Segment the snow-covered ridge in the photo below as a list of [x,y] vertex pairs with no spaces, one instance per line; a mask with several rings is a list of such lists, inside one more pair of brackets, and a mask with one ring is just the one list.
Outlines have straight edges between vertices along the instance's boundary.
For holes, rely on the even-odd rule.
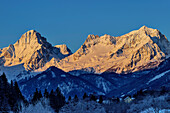
[[99,73],[101,73],[106,71],[120,73],[127,73],[132,72],[153,68],[159,65],[165,58],[167,56],[170,54],[170,44],[165,35],[161,34],[160,30],[149,28],[145,26],[144,26],[137,30],[133,31],[127,34],[117,37],[112,36],[108,35],[101,36],[95,35],[88,35],[88,36],[83,45],[73,54],[61,60],[60,61],[60,62],[55,64],[58,68],[62,69],[67,72],[75,70],[90,69],[89,71],[91,72],[91,68],[94,72]]
[[104,36],[93,35],[89,35],[85,41],[79,49],[73,54],[71,52],[66,45],[57,45],[54,47],[48,42],[47,42],[46,38],[42,37],[41,34],[34,30],[31,30],[23,34],[19,40],[15,44],[11,44],[7,47],[0,50],[0,66],[13,66],[17,65],[22,64],[26,70],[38,71],[43,71],[50,67],[50,66],[54,66],[59,68],[67,72],[77,70],[82,70],[87,72],[100,73],[107,72],[126,73],[138,71],[153,68],[159,65],[164,59],[170,55],[170,44],[166,37],[159,30],[150,28],[144,26],[137,30],[133,31],[124,35],[116,37],[105,34]]
[[[58,61],[67,56],[68,56],[66,51],[63,52],[65,52],[64,55],[60,48],[54,47],[47,41],[47,39],[42,36],[41,35],[41,34],[34,30],[30,30],[23,34],[19,40],[14,44],[11,44],[7,47],[0,50],[0,65],[3,66],[7,67],[21,65],[19,64],[23,64],[25,70],[34,70],[38,69],[42,67],[53,58],[55,58],[56,61]],[[4,70],[0,68],[0,72]],[[67,50],[69,50],[68,47]],[[68,51],[70,52],[72,51]],[[69,54],[71,53],[67,53]]]

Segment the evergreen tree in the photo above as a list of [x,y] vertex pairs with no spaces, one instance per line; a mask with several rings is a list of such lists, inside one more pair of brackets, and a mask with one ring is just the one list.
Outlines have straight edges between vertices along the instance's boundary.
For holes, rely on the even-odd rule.
[[84,92],[83,99],[87,98],[87,94],[85,93]]
[[118,97],[116,99],[117,103],[121,101],[120,100]]
[[44,92],[44,97],[47,98],[49,97],[49,94],[46,88]]
[[69,96],[68,101],[71,101],[71,96]]
[[95,101],[98,99],[92,94],[90,98],[90,100]]
[[57,95],[61,95],[61,91],[59,87],[57,87],[56,92]]
[[103,99],[101,95],[99,98],[99,103],[102,103],[103,101]]
[[41,97],[42,99],[42,96],[41,89],[38,94],[38,99],[39,101]]
[[4,72],[1,76],[3,84],[6,85],[7,85],[8,81],[7,83],[7,79],[5,74]]
[[8,82],[6,81],[8,81],[5,74],[3,73],[2,77],[1,75],[0,78],[0,85],[1,83],[0,88],[0,111],[4,111],[2,112],[8,111],[19,112],[19,111],[21,107],[21,101],[24,101],[25,103],[25,98],[23,97],[21,92],[18,86],[17,82],[16,81],[14,85],[13,86],[13,82],[12,80],[10,85]]
[[79,100],[77,95],[75,95],[74,100],[75,102],[79,102],[77,101]]
[[0,111],[5,111],[3,112],[8,111],[11,109],[8,100],[9,102],[9,98],[10,92],[9,94],[10,87],[7,81],[7,79],[5,73],[3,73],[0,77],[0,85],[1,83],[0,88]]
[[32,100],[31,100],[33,104],[37,104],[36,103],[38,100],[39,93],[37,87],[36,90],[34,93]]
[[11,80],[11,88],[13,88],[13,80]]
[[23,99],[23,97],[18,85],[19,84],[15,81],[14,85],[14,89],[18,97]]
[[58,87],[54,93],[52,89],[49,96],[50,102],[50,106],[54,109],[55,109],[56,112],[58,112],[61,107],[64,106],[65,102],[65,98],[62,94],[60,89]]
[[54,95],[54,93],[53,88],[50,93],[50,96]]

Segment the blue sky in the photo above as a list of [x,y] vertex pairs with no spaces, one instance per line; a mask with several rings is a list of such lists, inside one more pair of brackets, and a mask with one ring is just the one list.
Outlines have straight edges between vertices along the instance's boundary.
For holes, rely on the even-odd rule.
[[114,36],[119,36],[139,28],[144,25],[150,27],[159,29],[162,33],[166,35],[170,41],[170,0],[108,0],[48,0],[4,0],[0,0],[0,49],[14,43],[20,38],[23,33],[29,30],[34,29],[42,34],[42,36],[46,37],[49,42],[54,45],[66,43],[65,44],[74,52],[81,46],[89,34],[101,35],[108,34]]

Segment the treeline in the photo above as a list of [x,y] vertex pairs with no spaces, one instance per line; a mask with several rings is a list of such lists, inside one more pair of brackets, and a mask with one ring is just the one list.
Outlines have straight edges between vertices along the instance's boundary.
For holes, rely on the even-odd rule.
[[[102,95],[98,96],[94,94],[87,95],[87,93],[84,93],[83,97],[81,98],[79,98],[84,100],[91,101],[97,101],[98,103],[102,103],[103,101],[103,96]],[[73,102],[77,102],[79,100],[78,96],[76,94],[72,100],[71,96],[69,96],[68,101],[68,103],[72,101]]]
[[[161,88],[161,90],[141,90],[139,91],[135,94],[130,96],[126,95],[125,97],[119,98],[117,97],[109,98],[102,96],[100,96],[93,94],[88,95],[86,92],[80,99],[76,94],[74,97],[69,96],[69,97],[66,102],[66,100],[58,86],[55,90],[51,90],[49,93],[46,88],[43,93],[39,90],[36,88],[34,93],[31,97],[29,101],[25,99],[25,98],[22,94],[17,83],[12,81],[9,83],[7,79],[5,74],[3,73],[0,77],[0,112],[6,113],[10,111],[14,111],[12,112],[17,113],[21,112],[22,113],[23,108],[26,109],[31,105],[35,106],[43,100],[44,101],[48,100],[49,101],[48,105],[56,112],[59,112],[62,107],[66,104],[66,107],[67,105],[69,110],[69,105],[76,105],[75,103],[81,102],[92,103],[97,103],[105,108],[106,112],[113,112],[117,113],[126,112],[139,112],[145,109],[149,109],[151,107],[155,109],[156,110],[165,109],[169,108],[170,104],[169,103],[169,94],[170,96],[169,90],[164,87]],[[34,109],[34,107],[31,108]]]
[[59,88],[57,87],[58,88],[54,91],[52,90],[50,91],[52,92],[48,93],[46,88],[43,95],[40,90],[39,92],[37,89],[37,88],[30,100],[28,102],[22,94],[17,83],[18,82],[14,82],[14,84],[12,80],[11,79],[11,83],[9,83],[6,77],[5,73],[3,73],[0,77],[0,108],[0,112],[6,113],[12,111],[15,113],[22,112],[22,108],[24,105],[24,108],[30,105],[31,104],[35,105],[42,99],[48,99],[49,101],[50,106],[56,111],[54,112],[58,112],[61,107],[66,103],[65,98],[62,94]]
[[[48,100],[50,105],[52,109],[53,108],[55,112],[59,112],[60,108],[72,101],[73,102],[78,102],[79,100],[78,96],[76,94],[72,100],[71,96],[70,95],[67,101],[67,103],[64,96],[61,92],[61,91],[58,86],[56,89],[57,90],[51,90],[49,93],[46,88],[45,90],[42,94],[41,90],[39,90],[36,88],[34,93],[31,97],[29,101],[25,99],[25,98],[22,94],[16,81],[13,83],[12,79],[10,83],[9,83],[6,77],[5,73],[3,73],[0,77],[0,112],[8,112],[12,111],[16,113],[21,112],[22,112],[22,109],[23,105],[25,109],[27,107],[30,105],[35,105],[39,102],[43,100]],[[81,99],[85,100],[96,101],[98,98],[92,94],[91,95],[87,95],[85,92],[83,96]],[[102,103],[103,99],[102,100],[102,96],[100,96],[99,101],[99,103]]]
[[37,105],[37,101],[38,102],[43,98],[45,98],[49,100],[49,103],[51,107],[56,111],[54,112],[59,112],[59,109],[63,106],[64,106],[66,102],[65,99],[65,98],[61,92],[59,88],[58,86],[57,88],[54,92],[54,90],[50,90],[52,91],[49,93],[46,88],[43,95],[40,90],[39,92],[37,88],[36,87],[36,91],[35,91],[31,100],[31,104],[35,105],[36,103]]
[[57,88],[54,92],[53,88],[50,93],[49,93],[46,88],[43,94],[42,94],[41,90],[38,91],[37,87],[36,90],[33,95],[31,101],[30,99],[31,104],[35,105],[40,101],[45,98],[46,99],[50,100],[49,101],[50,106],[56,111],[54,112],[59,112],[60,108],[64,106],[66,104],[77,102],[80,100],[93,101],[97,102],[98,99],[98,103],[102,103],[103,102],[103,98],[104,97],[100,96],[99,97],[93,94],[87,95],[87,93],[84,93],[83,97],[79,99],[77,95],[76,95],[72,98],[73,97],[69,96],[67,102],[66,100],[63,94],[62,94],[60,89],[59,88],[58,86]]
[[4,113],[9,111],[18,112],[19,112],[19,111],[21,108],[21,102],[25,104],[27,104],[27,102],[21,92],[18,86],[17,82],[12,83],[14,82],[12,80],[11,83],[8,83],[8,81],[5,74],[3,73],[0,77],[0,112],[4,112]]

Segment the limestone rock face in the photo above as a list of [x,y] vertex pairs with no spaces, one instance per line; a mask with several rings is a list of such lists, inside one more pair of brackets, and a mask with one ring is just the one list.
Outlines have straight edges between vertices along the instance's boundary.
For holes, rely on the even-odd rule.
[[45,64],[53,58],[57,59],[57,61],[63,58],[64,58],[64,56],[60,51],[59,49],[54,47],[49,43],[47,42],[46,38],[42,37],[39,33],[34,30],[30,30],[22,35],[20,39],[14,44],[9,45],[9,47],[3,48],[1,51],[0,55],[0,59],[3,60],[4,66],[12,66],[20,64],[24,64],[25,69],[30,70],[34,70],[44,66]]
[[98,73],[107,72],[126,73],[138,71],[155,67],[167,57],[170,53],[170,44],[166,37],[162,34],[159,30],[150,28],[144,26],[137,30],[136,30],[122,36],[116,37],[111,36],[109,35],[105,35],[100,37],[97,35],[89,35],[82,46],[73,54],[63,59],[58,63],[56,63],[56,66],[61,69],[62,69],[67,72],[69,71],[78,70],[86,70],[90,69],[89,71],[93,70],[91,71]]

